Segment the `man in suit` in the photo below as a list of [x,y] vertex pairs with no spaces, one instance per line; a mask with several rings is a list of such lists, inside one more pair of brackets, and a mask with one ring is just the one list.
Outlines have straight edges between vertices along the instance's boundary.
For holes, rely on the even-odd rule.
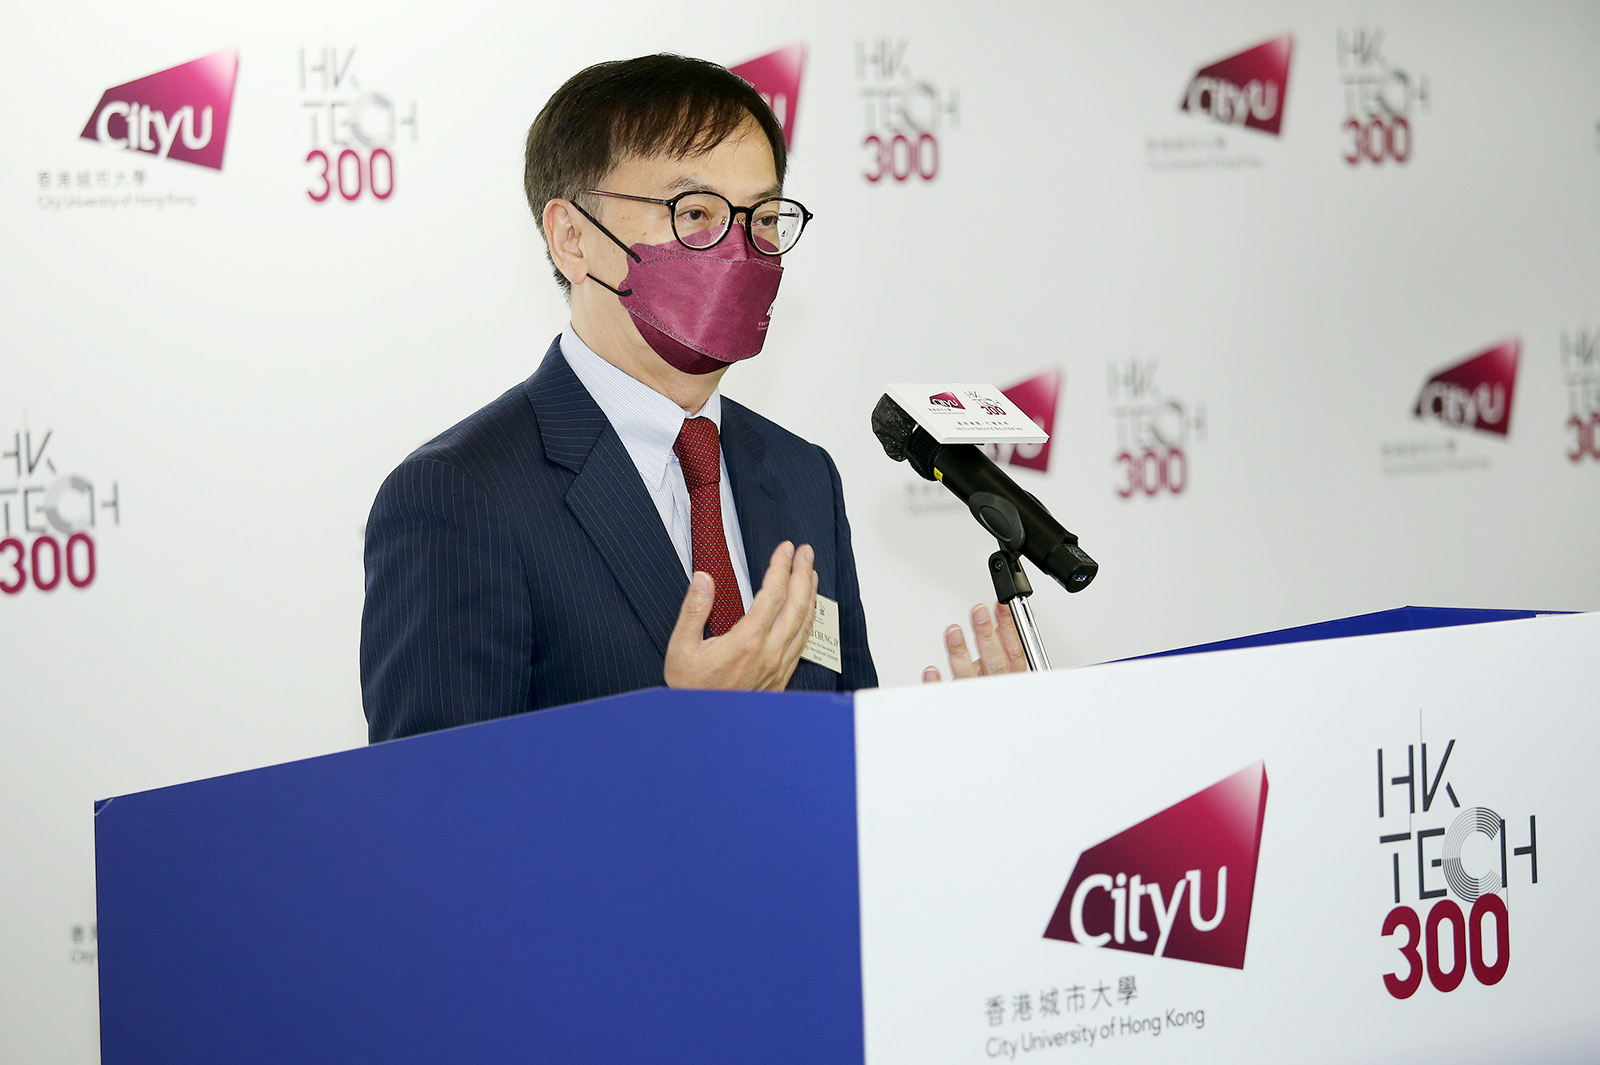
[[[811,215],[782,192],[786,153],[780,125],[750,85],[713,63],[665,55],[591,66],[558,90],[529,129],[524,183],[558,281],[568,292],[573,318],[531,378],[413,453],[382,485],[368,523],[361,665],[370,739],[380,740],[657,685],[758,690],[847,690],[876,685],[838,473],[826,452],[719,394],[728,365],[759,352],[783,263]],[[946,632],[954,675],[1016,668],[1022,653],[1009,624],[995,625],[984,613],[976,661]],[[803,658],[820,594],[837,606],[838,669]]]

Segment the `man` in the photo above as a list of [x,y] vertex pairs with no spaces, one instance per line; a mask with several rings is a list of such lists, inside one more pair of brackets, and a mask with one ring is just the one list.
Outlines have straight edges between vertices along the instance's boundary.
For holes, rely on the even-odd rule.
[[[827,453],[719,394],[727,366],[759,352],[786,255],[811,215],[782,192],[786,158],[781,126],[751,86],[714,63],[661,54],[591,67],[570,79],[547,103],[528,133],[524,184],[557,277],[569,296],[573,319],[530,379],[410,455],[381,487],[368,524],[361,660],[364,702],[372,742],[652,686],[769,690],[849,690],[876,685],[838,474]],[[952,643],[953,674],[998,671],[1022,658],[1007,619],[997,627],[984,614],[978,662]],[[802,659],[820,593],[836,604],[840,669]]]

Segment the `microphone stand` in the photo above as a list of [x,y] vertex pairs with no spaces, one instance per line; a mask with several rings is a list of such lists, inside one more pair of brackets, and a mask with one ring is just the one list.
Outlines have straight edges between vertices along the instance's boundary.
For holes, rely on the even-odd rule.
[[1002,541],[1002,548],[989,556],[989,569],[998,602],[1007,604],[1010,608],[1015,626],[1022,643],[1029,669],[1035,671],[1049,670],[1050,666],[1032,613],[1026,598],[1032,591],[1031,585],[1022,567],[1019,554],[1004,547]]
[[1020,552],[1026,536],[1017,509],[1010,501],[991,493],[974,493],[969,500],[969,508],[973,515],[996,539],[1000,549],[989,556],[988,566],[997,600],[1010,608],[1014,624],[1022,643],[1029,669],[1033,671],[1049,670],[1049,663],[1027,597],[1032,594],[1031,584],[1022,566]]

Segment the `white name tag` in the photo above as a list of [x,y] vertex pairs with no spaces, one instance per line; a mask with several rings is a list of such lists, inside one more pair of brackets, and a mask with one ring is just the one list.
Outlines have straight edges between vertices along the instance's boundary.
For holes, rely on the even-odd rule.
[[837,673],[842,673],[842,660],[839,631],[838,603],[819,594],[811,634],[800,658],[819,664]]

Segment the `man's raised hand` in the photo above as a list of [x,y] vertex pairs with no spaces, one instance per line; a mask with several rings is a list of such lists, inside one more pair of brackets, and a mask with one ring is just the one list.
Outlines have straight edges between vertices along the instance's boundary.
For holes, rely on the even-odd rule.
[[[1009,605],[996,603],[992,620],[987,606],[980,604],[971,610],[972,625],[978,647],[978,655],[974,658],[969,654],[964,635],[959,625],[948,626],[944,635],[952,679],[1026,671],[1028,667],[1025,653]],[[937,682],[942,678],[937,667],[931,665],[924,668],[922,678],[924,682]]]
[[[817,581],[812,547],[784,542],[774,551],[761,586],[753,598],[749,611],[723,635],[706,638],[704,631],[718,590],[708,573],[695,572],[668,644],[663,676],[669,687],[744,690],[783,690],[792,674],[810,635],[815,613]],[[737,588],[723,590],[723,594],[739,595]]]

